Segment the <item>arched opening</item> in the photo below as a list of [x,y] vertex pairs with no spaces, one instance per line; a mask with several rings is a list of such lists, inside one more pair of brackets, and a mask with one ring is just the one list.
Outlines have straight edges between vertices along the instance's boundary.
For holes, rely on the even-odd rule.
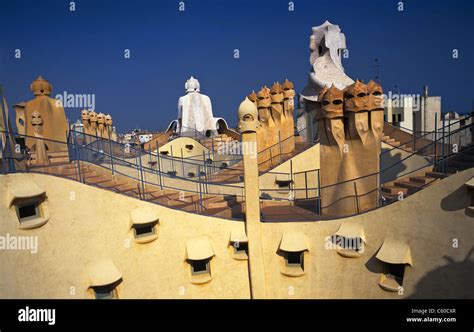
[[228,129],[225,121],[221,119],[219,120],[218,120],[216,125],[218,134],[222,134],[223,133]]

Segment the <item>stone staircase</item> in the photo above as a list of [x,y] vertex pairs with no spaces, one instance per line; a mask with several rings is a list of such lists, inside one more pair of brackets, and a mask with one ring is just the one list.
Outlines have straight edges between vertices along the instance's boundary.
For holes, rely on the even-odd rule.
[[[414,135],[407,131],[401,129],[394,126],[389,123],[385,122],[384,125],[382,141],[383,142],[391,146],[404,150],[408,152],[415,152],[420,155],[433,156],[436,152],[436,148],[438,152],[442,150],[443,145],[439,140],[435,145],[432,140],[434,137],[441,138],[440,134],[437,136],[430,133],[425,133],[424,135],[418,136],[414,141]],[[445,148],[450,149],[449,145],[445,143]]]
[[[92,164],[82,162],[80,168],[81,176],[85,184],[91,185],[135,198],[145,200],[172,208],[204,215],[227,218],[242,218],[242,200],[232,196],[202,194],[202,199],[201,201],[199,193],[194,193],[168,189],[161,189],[157,186],[147,184],[143,191],[140,182],[134,179],[116,174],[112,175],[111,171]],[[50,174],[78,181],[78,168],[76,163],[61,163],[63,164],[31,167],[30,171]]]
[[[443,177],[442,169],[442,165],[439,163],[436,167],[429,167],[409,175],[382,185],[382,194],[385,199],[397,199],[401,193],[406,197],[430,185],[439,179]],[[469,168],[474,167],[474,145],[456,155],[446,160],[445,170],[448,176],[452,174]]]
[[423,170],[399,179],[387,183],[382,186],[382,194],[383,198],[391,200],[397,199],[401,196],[404,198],[416,192],[433,183],[437,180],[443,177],[442,173],[434,171],[432,167],[429,167]]
[[407,145],[408,144],[403,144],[395,139],[388,135],[383,134],[382,139],[381,137],[382,142],[383,142],[391,146],[396,147],[405,151],[409,152],[413,152],[413,148]]

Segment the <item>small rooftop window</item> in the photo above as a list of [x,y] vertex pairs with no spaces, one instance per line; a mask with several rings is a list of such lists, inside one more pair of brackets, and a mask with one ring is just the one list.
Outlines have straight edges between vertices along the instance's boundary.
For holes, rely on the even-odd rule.
[[339,228],[337,232],[333,235],[332,239],[336,246],[337,253],[342,256],[350,258],[357,257],[361,256],[364,251],[365,244],[366,240],[365,234],[361,225],[353,223],[342,223]]
[[412,261],[410,248],[406,243],[400,242],[390,238],[386,238],[382,246],[375,257],[384,264],[384,272],[380,278],[379,284],[381,288],[387,291],[395,292],[399,291],[402,286],[403,288],[403,283],[405,275],[405,269],[407,265],[412,266]]
[[117,286],[121,283],[120,279],[118,282],[111,284],[103,286],[96,286],[91,288],[94,290],[96,300],[97,299],[118,299],[118,295]]
[[284,275],[292,277],[297,277],[301,276],[305,274],[305,253],[309,251],[305,235],[300,232],[288,232],[283,234],[280,244],[279,249],[280,252],[283,257],[284,261],[281,272]]
[[47,202],[46,192],[34,182],[30,180],[19,180],[15,179],[8,184],[8,204],[10,208],[14,208],[19,222],[19,228],[23,229],[27,229],[39,227],[45,224],[49,219],[50,214]]
[[285,262],[287,266],[292,267],[299,267],[303,268],[304,258],[303,250],[298,252],[287,252]]
[[210,274],[210,259],[204,259],[200,260],[190,260],[191,270],[192,275],[194,276],[202,274]]
[[248,258],[248,239],[245,233],[245,231],[242,226],[242,228],[234,229],[231,231],[230,240],[230,244],[232,247],[232,257],[237,260],[247,260]]
[[40,216],[38,205],[39,207],[39,205],[37,200],[30,202],[25,202],[21,204],[16,205],[16,208],[17,212],[20,222],[24,222],[30,220],[41,217]]
[[137,208],[131,211],[131,215],[132,227],[134,234],[135,241],[138,243],[147,243],[155,240],[158,238],[157,231],[157,225],[159,221],[159,217],[158,212],[154,209],[146,207],[140,207],[142,208]]
[[293,182],[289,174],[277,174],[276,177],[275,182],[278,186],[280,188],[289,188],[290,186]]
[[109,259],[105,259],[103,260],[99,260],[92,263],[88,266],[90,280],[89,285],[89,289],[92,289],[94,291],[94,295],[96,299],[118,299],[119,297],[118,287],[122,281],[122,276],[113,262]]
[[207,237],[195,238],[197,239],[188,240],[186,243],[186,260],[190,266],[191,278],[191,283],[198,284],[203,284],[212,281],[211,263],[212,259],[215,254],[213,249]]

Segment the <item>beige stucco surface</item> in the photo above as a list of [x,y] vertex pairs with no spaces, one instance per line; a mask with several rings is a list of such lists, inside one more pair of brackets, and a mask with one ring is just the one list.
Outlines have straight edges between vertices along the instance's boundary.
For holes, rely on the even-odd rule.
[[[249,298],[249,289],[247,271],[247,262],[232,259],[231,249],[228,245],[232,227],[244,227],[243,222],[205,217],[174,210],[60,178],[36,174],[15,174],[0,177],[0,235],[38,236],[38,253],[33,254],[28,251],[0,250],[0,298],[93,298],[93,293],[88,288],[89,279],[87,265],[96,259],[112,259],[123,276],[123,282],[119,290],[119,297],[124,298]],[[26,177],[46,190],[51,213],[48,223],[38,229],[19,230],[14,208],[7,208],[6,182]],[[185,261],[185,248],[186,240],[206,235],[210,240],[215,252],[211,265],[213,280],[205,285],[190,284],[190,267]],[[135,244],[131,228],[130,211],[140,206],[148,206],[159,212],[158,239],[146,244]],[[70,295],[70,288],[75,286],[75,295]]]
[[[120,298],[250,298],[247,262],[232,259],[231,249],[228,245],[232,227],[245,227],[242,222],[200,216],[170,209],[85,185],[51,176],[35,174],[0,175],[0,235],[38,236],[39,248],[37,255],[26,251],[0,250],[0,298],[92,298],[94,294],[88,288],[89,279],[87,265],[95,259],[111,259],[124,278],[119,288]],[[474,242],[474,220],[465,213],[470,199],[464,183],[474,176],[474,169],[470,169],[438,182],[427,188],[396,203],[359,216],[335,220],[314,222],[262,223],[262,241],[267,298],[388,298],[421,297],[444,298],[474,297],[473,290],[466,287],[472,280],[473,258],[466,257]],[[7,182],[22,178],[30,179],[45,190],[52,215],[46,224],[37,229],[19,230],[14,210],[7,206]],[[378,286],[381,265],[374,258],[386,235],[401,240],[410,246],[414,266],[406,268],[403,294],[386,292]],[[190,269],[185,260],[185,241],[207,235],[215,252],[211,265],[213,280],[203,285],[195,285],[190,282]],[[305,274],[300,277],[288,277],[281,274],[283,258],[277,254],[282,234],[288,231],[304,232],[310,250],[305,255]],[[342,222],[358,223],[363,226],[367,241],[364,254],[357,258],[345,258],[337,254],[335,250],[325,248],[325,238],[337,231]],[[141,206],[149,206],[160,214],[157,240],[146,244],[135,244],[130,226],[130,210]],[[75,295],[71,295],[71,287],[75,287]],[[452,246],[456,239],[458,247]]]
[[[330,221],[322,221],[315,223],[289,223],[263,224],[264,243],[267,273],[268,293],[270,298],[400,298],[408,297],[423,298],[474,298],[474,292],[466,287],[474,275],[474,257],[466,258],[474,243],[474,220],[466,214],[466,208],[469,204],[469,196],[463,183],[474,175],[474,168],[447,178],[429,188],[391,205],[359,216]],[[403,295],[384,291],[377,284],[379,280],[381,265],[374,257],[386,237],[391,237],[404,241],[410,246],[413,259],[413,266],[406,269]],[[303,277],[295,278],[284,277],[278,272],[282,265],[282,258],[275,254],[282,233],[295,229],[303,231],[308,239],[310,250],[305,256],[307,271]],[[358,258],[345,258],[337,254],[335,250],[325,248],[325,237],[335,233],[343,222],[357,223],[363,226],[367,241],[364,254]],[[460,246],[452,247],[455,240]]]
[[[192,138],[188,137],[179,137],[165,144],[159,148],[159,152],[167,152],[169,156],[172,156],[178,158],[184,157],[182,158],[197,157],[202,156],[203,153],[207,155],[209,150],[197,141]],[[154,149],[155,154],[157,149]]]

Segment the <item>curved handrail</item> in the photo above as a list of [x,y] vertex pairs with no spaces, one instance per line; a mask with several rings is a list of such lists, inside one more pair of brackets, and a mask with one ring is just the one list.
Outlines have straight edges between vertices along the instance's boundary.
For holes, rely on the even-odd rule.
[[[243,197],[243,194],[238,194],[238,190],[242,192],[245,187],[233,184],[218,183],[210,181],[208,177],[204,175],[197,180],[183,177],[178,177],[145,165],[141,165],[141,159],[146,152],[136,149],[139,152],[134,162],[130,160],[116,156],[110,148],[111,141],[101,142],[96,142],[98,146],[91,144],[80,145],[75,142],[69,142],[74,138],[74,133],[69,133],[68,141],[62,141],[45,138],[40,138],[29,135],[22,135],[12,132],[7,132],[13,136],[28,137],[57,143],[66,144],[70,160],[86,161],[117,173],[134,179],[143,185],[148,184],[156,186],[164,184],[161,182],[157,183],[149,181],[143,173],[170,179],[178,179],[186,183],[191,183],[191,186],[174,187],[165,184],[164,187],[171,189],[202,194],[212,194],[228,196]],[[386,167],[377,172],[339,182],[330,185],[320,186],[318,180],[318,187],[295,188],[290,186],[288,189],[260,189],[260,191],[279,191],[286,190],[294,192],[313,190],[318,191],[318,196],[308,197],[321,199],[320,191],[329,188],[353,182],[370,177],[379,177],[397,165],[403,164],[407,160],[418,154],[414,151],[397,162]],[[446,162],[458,154],[448,149],[448,151],[443,151],[443,155],[437,155],[432,158],[425,164],[396,177],[395,180],[432,165],[441,165],[444,175]],[[444,134],[432,141],[423,148],[429,148],[430,146],[449,141],[452,136],[463,131],[466,131],[474,127],[474,123],[470,123],[451,130],[446,131],[446,127],[444,127]],[[131,169],[136,169],[141,174],[136,177],[121,171],[120,169],[114,168],[114,165],[126,165]],[[467,147],[461,147],[460,152],[474,148],[474,145],[467,145]],[[100,149],[101,144],[108,144],[109,149]],[[13,156],[3,156],[3,159],[17,159]],[[225,193],[226,188],[230,188],[232,191],[231,195]],[[451,126],[461,122],[461,120],[448,124]],[[293,175],[300,174],[308,171],[293,173]],[[273,172],[276,174],[289,174],[281,172]],[[368,194],[362,192],[358,197]],[[346,195],[347,199],[355,195]],[[193,190],[194,185],[200,189]],[[107,164],[110,160],[110,169]],[[283,198],[277,198],[281,200],[287,200]],[[320,172],[316,168],[314,171]],[[205,190],[200,188],[205,186]],[[296,199],[287,199],[293,201]]]
[[[433,158],[422,165],[403,173],[390,181],[392,182],[426,168],[434,165],[441,166],[443,176],[445,176],[445,166],[447,161],[455,157],[460,153],[469,150],[474,149],[474,145],[472,143],[462,148],[457,152],[448,151],[447,154]],[[308,188],[308,190],[317,190],[319,193],[325,189],[351,183],[355,183],[366,178],[373,177],[380,178],[380,176],[394,167],[404,162],[409,158],[417,154],[412,152],[411,154],[396,163],[382,169],[380,171],[365,175],[328,185],[322,186],[318,188]],[[446,136],[440,137],[431,143],[433,145],[446,140],[454,134],[467,130],[474,127],[474,124],[470,124],[452,131]],[[361,212],[364,213],[397,201],[388,199],[381,190],[381,184],[379,184],[379,188],[374,188],[379,191],[382,202],[372,209]],[[373,192],[374,192],[374,189],[366,193],[358,194],[350,194],[342,197],[338,197],[338,201],[351,198],[353,199],[358,198]],[[291,192],[306,190],[303,188],[291,188],[291,187],[285,190]],[[282,191],[282,189],[265,189],[265,192],[278,191]],[[314,196],[309,199],[317,199],[319,203],[321,200],[321,196]],[[433,181],[424,184],[420,184],[419,188],[424,188]],[[295,200],[279,197],[277,200],[295,201]],[[323,207],[319,206],[318,209],[326,207],[329,205]],[[347,215],[343,217],[349,217],[353,215]],[[336,202],[331,202],[329,206],[335,203]],[[356,215],[361,213],[356,213]]]
[[[81,132],[71,131],[71,134],[80,137],[85,137],[86,145],[95,145],[107,147],[108,144],[112,144],[114,146],[118,146],[123,151],[129,151],[130,158],[134,158],[138,155],[142,156],[147,155],[151,158],[155,158],[158,154],[150,151],[144,150],[135,146],[117,142],[111,141],[107,139],[92,135],[86,134]],[[202,160],[196,160],[192,158],[186,158],[176,157],[165,155],[160,153],[158,157],[162,160],[165,160],[169,162],[174,164],[178,164],[177,167],[182,168],[179,164],[184,164],[184,167],[193,167],[202,166],[207,160],[208,155],[203,156],[201,155]],[[224,159],[218,161],[221,163],[227,162],[230,165],[235,163],[235,157],[231,159]]]
[[[463,121],[465,121],[469,119],[473,120],[473,115],[470,115],[462,119],[459,119],[454,122],[449,121],[449,123],[443,127],[439,128],[435,130],[427,132],[414,132],[414,137],[406,142],[400,142],[400,146],[406,145],[407,146],[415,146],[416,142],[422,139],[426,139],[430,135],[435,135],[434,138],[438,135],[443,133],[443,128],[446,133],[446,130],[450,131],[452,126],[459,124]],[[401,149],[394,146],[389,143],[385,143],[392,146],[392,148],[382,152],[382,154],[389,152],[395,149]],[[396,128],[398,127],[386,121],[384,122]],[[420,136],[417,136],[416,133],[424,133]],[[471,124],[465,124],[463,127],[469,126]],[[427,139],[431,142],[432,140]],[[445,120],[442,121],[445,123]],[[424,148],[426,147],[422,147],[422,149]]]

